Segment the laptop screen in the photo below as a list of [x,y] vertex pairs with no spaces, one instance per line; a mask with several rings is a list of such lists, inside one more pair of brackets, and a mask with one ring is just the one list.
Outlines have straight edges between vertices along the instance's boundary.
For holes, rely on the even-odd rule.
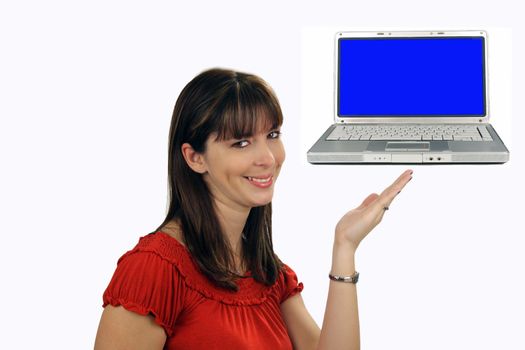
[[341,38],[338,42],[339,63],[338,92],[338,114],[340,118],[353,117],[480,117],[486,115],[485,86],[485,42],[483,37],[375,37],[373,38]]

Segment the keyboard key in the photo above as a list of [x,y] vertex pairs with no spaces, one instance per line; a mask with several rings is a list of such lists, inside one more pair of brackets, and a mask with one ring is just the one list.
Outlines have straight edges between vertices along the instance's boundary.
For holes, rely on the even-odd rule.
[[457,136],[459,137],[454,136],[454,141],[472,141],[472,138],[470,137],[465,137]]

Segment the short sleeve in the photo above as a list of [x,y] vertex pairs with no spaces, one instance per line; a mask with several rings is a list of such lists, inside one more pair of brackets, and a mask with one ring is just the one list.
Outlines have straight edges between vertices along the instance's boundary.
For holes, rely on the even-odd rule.
[[296,273],[288,266],[284,264],[282,271],[282,281],[281,298],[280,302],[282,303],[287,299],[301,292],[304,288],[303,283],[299,283]]
[[103,295],[103,307],[108,305],[121,306],[130,311],[145,315],[152,314],[156,323],[163,327],[168,336],[172,336],[176,319],[182,309],[185,285],[178,271],[170,262],[153,252],[131,251],[120,258],[115,272],[108,286]]

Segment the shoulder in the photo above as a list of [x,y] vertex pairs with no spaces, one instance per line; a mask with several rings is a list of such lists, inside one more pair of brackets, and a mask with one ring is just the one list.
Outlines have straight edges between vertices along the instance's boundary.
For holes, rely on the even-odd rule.
[[185,297],[187,290],[183,275],[185,256],[184,247],[173,238],[160,232],[141,237],[138,243],[132,250],[127,252],[118,260],[117,267],[108,286],[103,295],[103,305],[122,306],[127,310],[143,315],[153,315],[156,323],[164,328],[167,334],[171,335],[173,331],[172,326],[185,303]]
[[139,253],[140,256],[147,255],[147,253],[154,254],[167,261],[173,264],[177,264],[180,260],[184,259],[187,254],[186,248],[179,240],[168,234],[161,231],[157,231],[140,238],[136,246],[131,250],[125,253],[118,261],[119,265],[124,260],[133,255]]
[[185,246],[181,225],[177,219],[173,219],[175,220],[170,221],[161,227],[158,231],[163,233],[175,239],[180,245]]
[[[124,254],[118,259],[117,266],[110,284],[119,282],[123,283],[128,282],[127,288],[145,288],[149,285],[154,286],[156,291],[159,287],[170,288],[176,281],[185,282],[188,277],[192,278],[198,272],[192,259],[186,247],[173,237],[161,231],[158,231],[141,237],[135,247]],[[180,289],[184,289],[185,285],[180,284]]]

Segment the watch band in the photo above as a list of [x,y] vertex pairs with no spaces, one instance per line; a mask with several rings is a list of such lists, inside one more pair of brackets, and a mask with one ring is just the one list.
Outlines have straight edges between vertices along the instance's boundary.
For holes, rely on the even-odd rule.
[[331,280],[338,282],[357,284],[359,277],[359,272],[356,271],[353,275],[349,276],[341,276],[330,274],[329,275],[330,280]]

